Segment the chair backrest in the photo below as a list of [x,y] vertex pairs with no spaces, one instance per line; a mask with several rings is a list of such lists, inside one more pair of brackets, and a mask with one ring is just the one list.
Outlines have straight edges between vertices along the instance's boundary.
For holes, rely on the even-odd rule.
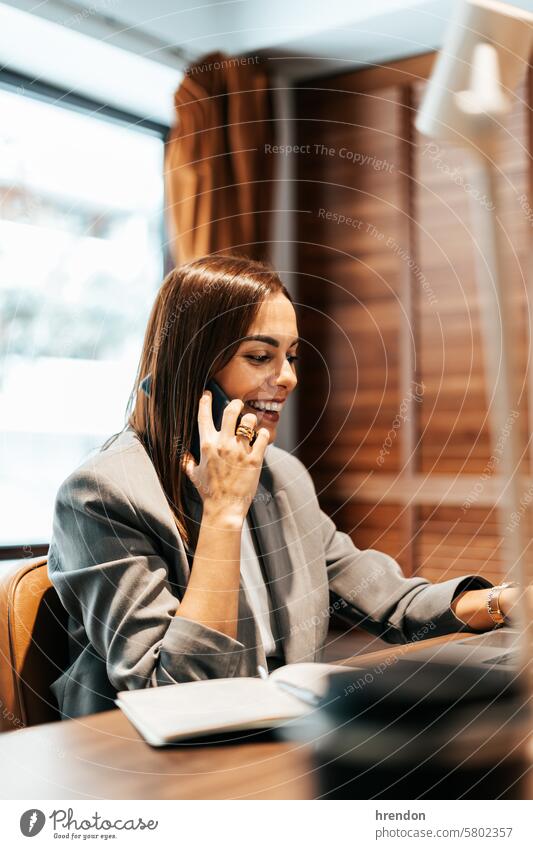
[[0,730],[9,730],[60,719],[54,698],[49,689],[50,685],[67,666],[68,652],[67,623],[68,617],[48,576],[46,558],[35,560],[24,560],[3,569],[0,560]]

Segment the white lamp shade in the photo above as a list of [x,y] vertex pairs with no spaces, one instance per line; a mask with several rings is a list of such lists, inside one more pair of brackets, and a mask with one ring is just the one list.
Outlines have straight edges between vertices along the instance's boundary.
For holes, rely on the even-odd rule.
[[[417,130],[430,137],[451,141],[461,146],[471,146],[484,153],[490,138],[491,123],[494,129],[500,121],[505,104],[511,105],[511,95],[525,74],[533,42],[533,14],[496,0],[458,0],[441,52],[437,60],[416,120]],[[479,98],[479,110],[464,108],[470,99],[474,105]],[[480,50],[480,45],[490,45],[492,50]],[[488,109],[488,104],[494,104],[494,110]],[[490,61],[490,51],[494,56],[494,61]]]

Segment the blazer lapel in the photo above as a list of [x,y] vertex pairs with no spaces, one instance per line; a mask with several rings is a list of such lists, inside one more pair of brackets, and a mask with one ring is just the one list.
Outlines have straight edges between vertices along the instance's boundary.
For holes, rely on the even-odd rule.
[[[249,675],[256,675],[256,667],[258,663],[266,668],[266,659],[259,632],[254,615],[247,598],[243,580],[241,575],[240,581],[238,617],[239,621],[237,638],[245,646],[243,662],[250,665]],[[195,487],[187,486],[187,507],[190,515],[196,524],[201,525],[203,511],[203,502]],[[191,569],[195,552],[187,547],[187,558]],[[257,649],[257,656],[256,663],[246,659],[248,655],[254,655]]]
[[286,663],[314,660],[316,644],[316,630],[311,620],[314,611],[312,605],[312,583],[294,519],[284,490],[273,493],[271,472],[264,463],[257,491],[249,511],[250,523],[257,536],[260,552],[263,559],[267,582],[278,627],[278,636],[281,640]]
[[[315,611],[313,604],[314,590],[304,551],[300,540],[297,526],[291,511],[287,496],[283,489],[273,493],[273,481],[268,465],[264,461],[256,494],[250,507],[248,516],[252,532],[256,537],[260,557],[263,563],[266,582],[270,593],[273,611],[278,627],[278,633],[274,635],[276,641],[281,640],[285,663],[314,661],[316,648],[316,628],[313,622]],[[265,665],[266,661],[253,613],[248,603],[241,577],[239,601],[239,629],[238,638],[247,648],[257,646],[257,662]],[[202,516],[202,500],[192,486],[188,503],[191,516],[200,524]],[[188,551],[189,566],[195,553]]]

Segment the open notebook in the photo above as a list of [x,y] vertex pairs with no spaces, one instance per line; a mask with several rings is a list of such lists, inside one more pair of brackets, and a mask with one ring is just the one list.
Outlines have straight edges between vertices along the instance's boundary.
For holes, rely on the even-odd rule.
[[213,679],[167,685],[149,689],[120,691],[115,702],[147,742],[155,747],[212,733],[275,727],[312,711],[327,690],[329,676],[345,672],[351,667],[319,663],[296,663],[279,667],[265,678],[243,677]]

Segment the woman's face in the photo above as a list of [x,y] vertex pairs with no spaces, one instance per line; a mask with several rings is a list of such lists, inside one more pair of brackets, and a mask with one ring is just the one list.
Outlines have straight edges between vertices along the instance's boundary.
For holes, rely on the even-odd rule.
[[232,359],[213,376],[230,399],[239,398],[245,402],[242,413],[255,413],[258,427],[266,427],[270,433],[269,443],[274,442],[278,423],[286,400],[297,384],[295,365],[298,343],[298,334],[295,311],[291,303],[283,294],[279,293],[263,302],[253,323]]

